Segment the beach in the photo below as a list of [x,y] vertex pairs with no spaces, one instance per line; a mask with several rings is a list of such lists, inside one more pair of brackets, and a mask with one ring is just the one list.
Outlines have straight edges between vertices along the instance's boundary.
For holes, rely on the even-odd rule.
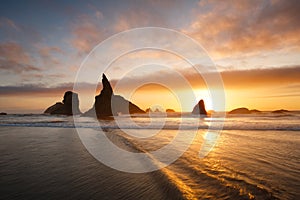
[[[190,146],[179,159],[167,166],[155,171],[143,173],[133,173],[123,172],[110,168],[93,157],[83,144],[75,128],[71,124],[72,117],[29,115],[31,116],[2,116],[0,131],[0,187],[1,199],[296,199],[300,197],[298,190],[299,186],[300,138],[299,134],[298,115],[292,116],[260,117],[256,116],[246,117],[237,116],[228,118],[213,150],[204,158],[199,157],[200,146],[209,135],[204,125],[211,119],[207,118],[200,124],[194,139]],[[133,152],[140,151],[149,152],[154,151],[169,143],[174,137],[178,133],[174,124],[178,122],[178,118],[168,118],[166,124],[157,135],[141,139],[130,136],[109,121],[102,122],[107,136],[115,144],[125,150]],[[98,134],[98,130],[92,124],[92,118],[82,118],[81,130],[86,130],[87,137],[92,133]],[[200,119],[191,117],[180,134],[191,134],[189,124]],[[149,119],[144,117],[134,117],[136,122],[142,124]],[[124,124],[119,124],[128,130],[132,130],[123,116]],[[139,129],[137,133],[147,135],[148,129]],[[276,118],[282,122],[280,127],[273,122]],[[260,126],[252,126],[258,121],[265,122]],[[110,159],[118,159],[117,156]],[[158,117],[157,121],[162,120]]]
[[0,200],[66,200],[104,199],[112,200],[300,200],[300,7],[300,0],[222,1],[197,0],[191,1],[124,0],[120,1],[89,0],[83,1],[22,1],[2,0],[0,10]]
[[1,199],[139,199],[147,197],[154,199],[165,199],[169,198],[176,199],[180,197],[179,192],[167,185],[162,185],[160,180],[159,174],[147,173],[149,174],[134,174],[122,172],[107,167],[96,160],[89,154],[81,143],[75,130],[70,128],[40,128],[36,127],[32,128],[16,127],[0,127],[1,157],[0,162],[1,182],[0,180]]

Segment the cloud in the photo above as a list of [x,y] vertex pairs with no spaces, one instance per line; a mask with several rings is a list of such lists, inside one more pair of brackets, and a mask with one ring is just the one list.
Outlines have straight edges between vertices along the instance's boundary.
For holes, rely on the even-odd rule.
[[[26,84],[28,85],[14,86],[0,86],[0,90],[2,95],[8,96],[13,95],[35,94],[51,93],[53,90],[52,88],[48,89],[47,88],[40,85],[30,84]],[[57,89],[59,90],[58,87]]]
[[95,6],[91,4],[88,4],[88,6],[92,11],[93,13],[94,11],[94,15],[98,20],[102,20],[103,18],[104,17],[102,12]]
[[[220,73],[224,83],[225,89],[234,89],[243,90],[259,88],[275,88],[283,92],[288,89],[291,91],[298,92],[300,88],[300,66],[285,66],[287,67],[260,69],[224,71]],[[146,88],[149,90],[154,90],[159,88],[156,83],[161,82],[172,88],[180,90],[183,89],[190,89],[179,84],[178,78],[174,75],[174,71],[163,70],[163,71],[154,72],[144,76],[127,77],[122,80],[122,85],[118,86],[120,91],[125,91],[137,85],[142,86],[142,83],[149,82],[153,82]],[[63,83],[53,87],[49,87],[39,84],[35,84],[16,86],[0,86],[0,93],[3,95],[26,95],[24,94],[46,95],[61,94],[68,90],[73,90],[73,83],[69,82],[70,83]],[[206,86],[203,78],[196,70],[192,68],[179,72],[191,85],[193,89],[204,89]],[[79,83],[80,91],[95,92],[93,91],[94,85],[86,82]],[[110,80],[113,87],[121,80]],[[102,87],[101,83],[98,84],[96,93],[99,93]],[[201,74],[208,77],[210,74]]]
[[229,88],[238,88],[242,89],[260,87],[260,88],[267,87],[280,87],[284,85],[292,85],[300,82],[300,66],[283,66],[285,67],[275,68],[257,69],[247,70],[225,71],[221,73],[223,79],[226,87],[227,84]]
[[56,65],[60,64],[60,62],[55,56],[60,54],[64,54],[64,51],[60,48],[56,46],[42,46],[44,47],[39,47],[39,49],[38,51],[41,57],[44,64],[44,65],[54,67],[52,66]]
[[2,17],[0,19],[0,27],[8,27],[13,29],[17,31],[20,31],[20,27],[16,25],[14,21],[10,19]]
[[[61,96],[65,92],[69,90],[73,90],[74,83],[68,82],[70,83],[62,83],[52,87],[47,87],[46,85],[42,84],[34,84],[16,85],[12,85],[0,86],[0,92],[2,96],[20,96],[33,95],[48,96],[59,95]],[[78,83],[81,89],[87,90],[91,90],[92,87],[93,89],[93,85],[89,83],[83,83]]]
[[300,50],[300,15],[298,11],[300,10],[300,2],[296,0],[286,1],[283,0],[245,1],[232,0],[231,3],[221,1],[204,1],[199,1],[199,13],[195,20],[190,24],[189,28],[183,30],[183,32],[195,38],[203,44],[211,52],[216,56],[230,56],[235,54],[252,53],[258,53],[265,50],[269,51],[273,51],[277,49],[292,48]]
[[99,12],[101,11],[96,11],[95,15],[94,17],[87,15],[82,15],[79,17],[77,19],[71,26],[71,31],[73,36],[70,42],[73,47],[77,49],[80,54],[89,52],[99,43],[104,39],[105,30],[104,26],[100,23],[99,16],[102,20],[103,16],[103,14],[101,18]]
[[113,28],[115,32],[119,32],[134,28],[152,26],[156,26],[167,27],[166,19],[162,15],[162,14],[156,11],[155,15],[147,10],[141,8],[136,6],[132,5],[132,10],[134,10],[134,12],[130,11],[124,11],[118,14],[116,17]]
[[14,42],[8,42],[4,43],[0,43],[0,68],[1,70],[13,73],[29,72],[34,71],[40,71],[40,69],[39,68],[32,65],[32,58],[29,54],[25,52],[21,45],[18,44]]
[[33,73],[23,74],[22,77],[22,82],[27,82],[29,83],[33,81],[33,78],[35,82],[42,82],[40,81],[46,82],[50,84],[56,82],[57,82],[58,79],[61,79],[66,78],[66,75],[61,73],[47,74],[37,73],[31,72]]
[[131,9],[123,9],[116,12],[113,21],[113,29],[118,32],[134,28],[147,27],[178,28],[184,21],[188,20],[191,15],[191,11],[183,12],[183,10],[189,9],[195,2],[187,2],[179,0],[166,0],[162,1],[156,0],[149,1],[128,1],[126,7],[129,7]]
[[[251,70],[238,70],[224,71],[220,72],[221,77],[222,77],[225,89],[236,89],[243,90],[259,88],[267,88],[274,87],[278,88],[284,86],[288,87],[290,85],[300,84],[300,66],[283,66],[279,68],[249,69]],[[160,82],[164,83],[169,86],[176,89],[188,89],[178,83],[178,79],[174,75],[174,71],[170,70],[164,70],[151,73],[145,76],[140,76],[124,78],[123,85],[119,88],[125,90],[134,87],[140,83],[141,84],[147,81],[155,83]],[[206,85],[203,77],[208,77],[212,74],[208,73],[204,74],[199,74],[194,68],[190,68],[180,71],[176,71],[181,75],[189,82],[194,89],[199,88],[205,89]],[[111,80],[112,85],[114,85],[120,80]],[[299,87],[296,89],[300,89]]]

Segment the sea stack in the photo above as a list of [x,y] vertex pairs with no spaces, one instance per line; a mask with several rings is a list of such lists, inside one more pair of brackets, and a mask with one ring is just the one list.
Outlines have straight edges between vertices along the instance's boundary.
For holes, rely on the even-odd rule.
[[89,116],[93,117],[102,118],[119,115],[119,113],[124,114],[145,113],[145,111],[144,111],[137,106],[131,102],[125,99],[121,96],[119,95],[115,95],[109,81],[108,80],[104,73],[102,76],[102,82],[103,88],[98,96],[95,97],[95,102],[93,107],[85,113],[84,112],[83,116]]
[[198,114],[202,115],[206,115],[205,116],[207,115],[207,110],[206,112],[204,101],[202,99],[198,102],[199,103],[195,105],[193,109],[192,114],[195,114],[200,115]]
[[79,101],[78,94],[71,91],[67,91],[64,95],[63,100],[62,102],[58,102],[45,110],[44,113],[52,114],[65,115],[74,115],[81,114],[81,112],[79,108]]

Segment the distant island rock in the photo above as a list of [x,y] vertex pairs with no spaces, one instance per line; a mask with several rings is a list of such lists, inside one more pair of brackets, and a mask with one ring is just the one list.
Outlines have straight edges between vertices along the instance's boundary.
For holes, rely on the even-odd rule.
[[250,113],[261,113],[262,111],[256,109],[252,109],[251,111],[250,109]]
[[166,109],[166,112],[169,113],[174,113],[176,111],[172,109]]
[[279,114],[290,112],[290,111],[283,109],[278,110],[272,111],[272,113]]
[[247,108],[241,107],[243,108],[237,108],[230,111],[229,114],[250,114],[251,113],[249,109]]
[[114,116],[118,115],[119,113],[126,114],[145,113],[145,111],[144,111],[134,104],[126,99],[119,95],[115,95],[109,81],[108,80],[104,73],[102,76],[102,82],[103,88],[98,96],[95,97],[95,102],[93,107],[89,110],[83,114],[83,116],[87,116],[101,118],[107,117]]
[[3,112],[1,112],[0,115],[7,115],[7,113]]
[[261,113],[261,111],[255,109],[251,110],[247,109],[249,108],[241,107],[243,108],[238,108],[231,110],[233,111],[227,112],[230,114],[250,114],[257,113]]
[[195,105],[193,109],[192,114],[195,114],[200,115],[198,114],[202,115],[206,115],[205,116],[207,115],[207,110],[206,112],[204,101],[202,99],[198,102],[199,103]]
[[157,113],[162,113],[162,111],[158,108],[157,108],[152,112]]
[[[67,91],[64,95],[63,100],[62,102],[58,102],[45,110],[44,113],[55,115],[55,114],[62,115],[74,115],[81,114],[81,112],[79,108],[79,101],[78,94],[71,91]],[[72,105],[72,101],[73,103],[73,108]]]

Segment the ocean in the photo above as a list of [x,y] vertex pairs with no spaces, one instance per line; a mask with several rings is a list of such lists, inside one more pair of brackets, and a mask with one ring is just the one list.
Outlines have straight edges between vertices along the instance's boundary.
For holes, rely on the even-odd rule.
[[[171,113],[167,115],[158,113],[135,115],[131,116],[125,115],[118,116],[113,120],[98,120],[87,117],[57,116],[30,114],[13,114],[0,116],[0,199],[300,199],[300,112],[277,113],[263,112],[263,113],[244,115],[216,115],[211,118],[202,118],[186,113]],[[120,149],[120,153],[111,149],[108,142]],[[143,157],[136,157],[137,153]]]

